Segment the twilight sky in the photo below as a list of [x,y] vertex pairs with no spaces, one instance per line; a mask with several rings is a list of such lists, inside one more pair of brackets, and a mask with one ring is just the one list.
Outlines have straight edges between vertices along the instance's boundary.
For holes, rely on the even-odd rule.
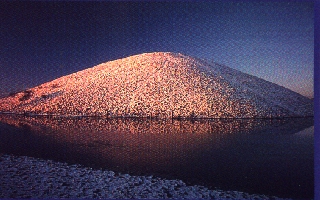
[[230,1],[186,2],[154,2],[148,1],[132,2],[20,2],[0,1],[0,97],[9,93],[32,87],[101,63],[141,53],[163,51],[178,52],[195,57],[202,58],[219,63],[278,84],[308,97],[313,97],[314,41],[314,19],[313,2],[285,1],[276,2],[260,1],[239,3]]

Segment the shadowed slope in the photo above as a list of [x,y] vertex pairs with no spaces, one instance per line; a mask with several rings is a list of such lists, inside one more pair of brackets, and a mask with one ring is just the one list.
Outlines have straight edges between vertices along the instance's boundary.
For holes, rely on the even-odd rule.
[[15,94],[0,100],[0,110],[12,112],[30,112],[40,114],[79,115],[111,116],[144,117],[189,117],[232,118],[273,117],[309,116],[313,115],[311,100],[285,88],[258,78],[227,67],[213,63],[208,63],[204,61],[180,54],[158,52],[160,53],[147,53],[107,62],[85,70],[65,76],[20,93]]

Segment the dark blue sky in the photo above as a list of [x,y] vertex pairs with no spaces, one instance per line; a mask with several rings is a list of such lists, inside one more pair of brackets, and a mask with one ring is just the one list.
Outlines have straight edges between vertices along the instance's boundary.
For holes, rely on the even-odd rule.
[[290,1],[270,2],[264,1],[256,2],[219,2],[215,1],[203,2],[145,2],[20,2],[0,1],[0,96],[6,95],[10,92],[26,89],[68,74],[97,65],[101,63],[141,53],[161,51],[179,52],[188,55],[211,60],[259,77],[286,87],[309,97],[313,97],[314,41],[314,21],[313,2]]

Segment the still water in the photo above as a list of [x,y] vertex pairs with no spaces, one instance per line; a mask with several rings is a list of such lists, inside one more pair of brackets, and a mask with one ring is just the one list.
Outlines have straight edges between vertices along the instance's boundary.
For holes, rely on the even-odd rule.
[[98,169],[106,169],[134,175],[152,175],[164,178],[180,179],[189,184],[203,185],[213,189],[236,190],[245,192],[295,198],[313,198],[314,179],[313,143],[314,137],[313,118],[268,119],[206,120],[173,120],[127,119],[75,118],[32,117],[5,115],[0,115],[0,153],[28,156],[82,165]]

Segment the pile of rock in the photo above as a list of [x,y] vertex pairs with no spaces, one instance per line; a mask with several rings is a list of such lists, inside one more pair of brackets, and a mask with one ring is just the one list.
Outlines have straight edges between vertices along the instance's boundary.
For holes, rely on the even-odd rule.
[[0,100],[0,111],[5,111],[22,113],[26,112],[38,114],[79,115],[116,117],[147,117],[170,118],[251,118],[313,116],[313,109],[311,100],[285,88],[258,78],[224,66],[183,55],[174,53],[157,52],[142,54],[112,61],[69,75],[16,94]]

